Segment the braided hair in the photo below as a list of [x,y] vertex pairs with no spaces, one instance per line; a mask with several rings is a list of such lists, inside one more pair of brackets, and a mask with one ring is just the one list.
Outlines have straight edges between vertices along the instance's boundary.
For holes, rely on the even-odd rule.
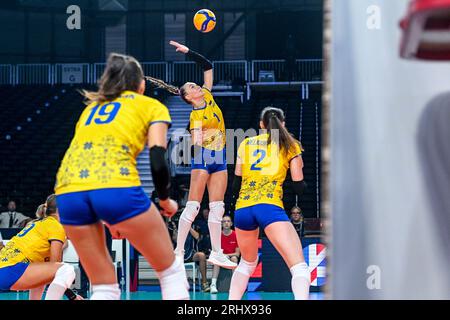
[[177,95],[181,97],[185,103],[190,104],[191,104],[191,100],[190,102],[186,97],[187,92],[186,92],[184,84],[183,86],[179,88],[175,86],[167,84],[163,80],[155,78],[148,76],[144,76],[144,79],[148,81],[152,84],[157,87],[165,90],[172,94]]
[[178,87],[170,85],[166,83],[162,80],[148,76],[144,76],[144,79],[148,81],[156,87],[164,89],[170,93],[174,94],[175,95],[180,95],[180,90]]

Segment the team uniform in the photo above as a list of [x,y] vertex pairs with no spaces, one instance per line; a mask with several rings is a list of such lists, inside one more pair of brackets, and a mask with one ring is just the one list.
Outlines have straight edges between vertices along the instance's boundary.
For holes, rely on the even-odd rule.
[[57,174],[55,189],[61,222],[68,225],[83,225],[95,223],[99,220],[103,220],[112,225],[128,219],[144,212],[150,207],[151,203],[149,199],[142,189],[136,165],[136,158],[145,146],[149,126],[156,123],[162,122],[170,124],[171,120],[167,107],[156,100],[130,91],[124,91],[116,100],[99,104],[93,103],[86,107],[77,123],[74,137],[63,159]]
[[197,109],[193,109],[190,115],[190,130],[201,130],[203,134],[201,153],[195,154],[191,161],[192,169],[199,169],[206,170],[210,174],[221,171],[226,170],[226,143],[225,126],[223,116],[221,110],[216,103],[211,93],[207,88],[203,87],[205,106]]
[[41,219],[28,224],[23,230],[10,240],[0,252],[0,290],[9,290],[21,277],[30,263],[43,262],[48,262],[50,258],[50,246],[52,241],[59,241],[63,243],[66,241],[66,235],[63,227],[57,219],[51,216]]
[[236,204],[235,219],[234,223],[237,228],[248,231],[253,230],[259,227],[264,228],[273,222],[282,221],[290,221],[284,210],[282,198],[283,196],[283,188],[282,186],[286,176],[290,161],[294,158],[301,155],[301,149],[299,143],[291,150],[281,152],[276,144],[268,145],[268,134],[263,134],[258,136],[247,138],[241,144],[238,150],[238,155],[242,164],[242,182],[238,200]]

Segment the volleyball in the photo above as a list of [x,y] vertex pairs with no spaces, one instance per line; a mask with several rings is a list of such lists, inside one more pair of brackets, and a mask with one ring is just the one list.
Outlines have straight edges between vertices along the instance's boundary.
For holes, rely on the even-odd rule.
[[212,31],[215,27],[216,23],[216,19],[215,15],[211,10],[207,9],[201,9],[194,15],[193,22],[196,29],[201,32],[206,33]]

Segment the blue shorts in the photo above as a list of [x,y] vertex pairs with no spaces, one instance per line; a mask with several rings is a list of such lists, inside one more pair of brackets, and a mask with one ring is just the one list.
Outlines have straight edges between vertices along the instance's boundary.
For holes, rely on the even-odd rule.
[[194,155],[191,160],[192,169],[199,169],[208,171],[209,174],[213,174],[213,173],[222,171],[227,170],[226,153],[226,148],[219,151],[212,150],[201,147],[201,153]]
[[251,206],[235,210],[234,223],[235,227],[247,231],[251,231],[256,229],[260,227],[264,230],[268,225],[275,222],[284,221],[290,221],[285,211],[280,207],[270,204],[260,204]]
[[21,277],[22,276],[29,265],[28,263],[17,263],[17,264],[10,266],[0,268],[0,290],[10,290],[10,289]]
[[77,192],[63,194],[57,195],[56,199],[61,223],[67,225],[86,225],[95,223],[101,219],[111,225],[113,225],[143,213],[149,209],[151,202],[144,192],[141,186],[138,187],[101,189]]

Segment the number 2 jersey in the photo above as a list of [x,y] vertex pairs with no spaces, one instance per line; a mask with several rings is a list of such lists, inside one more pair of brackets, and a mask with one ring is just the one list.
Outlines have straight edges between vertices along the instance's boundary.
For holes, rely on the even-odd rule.
[[149,126],[155,123],[162,122],[170,124],[171,120],[167,107],[155,99],[129,91],[125,91],[116,100],[100,104],[93,103],[86,107],[77,123],[73,139],[62,161],[56,177],[55,191],[57,195],[66,193],[107,188],[132,187],[141,185],[136,165],[136,159],[138,155],[145,147]]
[[259,204],[271,204],[283,208],[283,185],[289,166],[290,160],[302,154],[300,145],[296,143],[293,149],[286,151],[280,151],[277,145],[273,143],[268,146],[268,134],[264,134],[245,139],[240,145],[238,151],[238,155],[242,170],[242,182],[239,197],[236,204],[236,209],[239,209]]
[[51,241],[59,241],[63,243],[66,241],[66,235],[63,227],[57,219],[51,216],[46,217],[46,218],[29,223],[25,228],[10,240],[0,252],[0,268],[10,266],[20,262],[27,263],[32,263],[49,261],[50,257],[50,247]]

